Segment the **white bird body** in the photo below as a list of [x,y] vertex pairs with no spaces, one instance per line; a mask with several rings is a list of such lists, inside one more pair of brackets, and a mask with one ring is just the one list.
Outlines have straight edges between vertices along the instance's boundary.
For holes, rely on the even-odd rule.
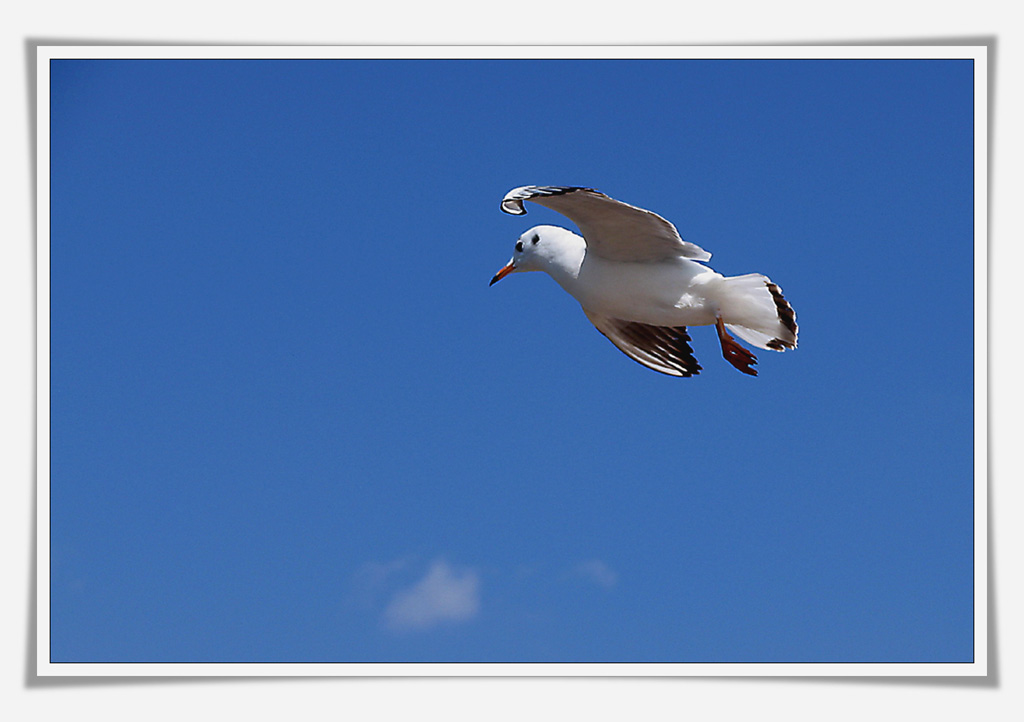
[[[681,257],[670,258],[658,263],[609,260],[588,252],[584,238],[568,230],[554,226],[537,226],[521,236],[529,241],[535,233],[542,238],[535,253],[517,271],[539,270],[546,272],[585,309],[598,314],[657,326],[704,325],[714,324],[718,312],[708,288],[720,284],[724,277],[704,265]],[[550,251],[545,253],[539,252],[542,246]]]
[[702,263],[711,257],[707,251],[682,239],[672,224],[651,212],[615,200],[592,189],[572,187],[528,186],[511,190],[502,201],[502,210],[517,215],[525,213],[522,203],[526,199],[554,209],[575,221],[583,236],[553,225],[535,226],[519,237],[514,257],[492,278],[492,284],[512,272],[545,271],[567,292],[575,298],[596,327],[628,356],[656,371],[677,376],[695,376],[701,369],[689,345],[688,326],[716,325],[724,357],[740,371],[755,376],[756,358],[728,335],[726,328],[756,347],[780,351],[797,347],[797,328],[795,314],[777,286],[760,273],[726,278]]

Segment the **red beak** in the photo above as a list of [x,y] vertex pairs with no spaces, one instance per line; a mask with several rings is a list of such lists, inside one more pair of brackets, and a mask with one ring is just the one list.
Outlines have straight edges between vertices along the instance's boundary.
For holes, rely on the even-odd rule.
[[510,273],[515,269],[513,262],[509,261],[506,265],[499,270],[490,281],[489,286],[494,284],[506,276]]

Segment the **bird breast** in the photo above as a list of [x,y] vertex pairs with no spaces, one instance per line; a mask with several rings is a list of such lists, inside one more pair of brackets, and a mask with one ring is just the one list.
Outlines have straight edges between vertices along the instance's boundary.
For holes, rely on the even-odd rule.
[[660,326],[696,325],[713,324],[717,313],[713,290],[721,276],[705,266],[687,259],[680,258],[650,262],[613,262],[588,253],[569,284],[561,284],[585,309],[615,318]]

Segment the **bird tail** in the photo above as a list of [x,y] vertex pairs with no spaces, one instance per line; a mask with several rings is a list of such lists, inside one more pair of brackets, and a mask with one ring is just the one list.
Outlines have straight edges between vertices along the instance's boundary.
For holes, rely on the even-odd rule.
[[720,304],[720,312],[727,329],[754,347],[779,351],[796,348],[798,331],[795,312],[783,296],[781,289],[768,278],[760,274],[749,274],[724,278],[724,288]]

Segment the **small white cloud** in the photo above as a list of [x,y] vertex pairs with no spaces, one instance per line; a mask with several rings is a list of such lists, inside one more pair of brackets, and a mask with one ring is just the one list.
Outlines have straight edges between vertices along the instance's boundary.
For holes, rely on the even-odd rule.
[[575,567],[575,573],[579,576],[584,578],[604,588],[609,589],[617,583],[618,579],[618,574],[606,564],[602,561],[595,559],[581,563]]
[[477,615],[480,605],[478,575],[471,570],[456,571],[443,560],[435,560],[423,578],[411,587],[398,592],[384,611],[384,623],[393,630],[405,630],[428,629],[444,622],[467,621]]

